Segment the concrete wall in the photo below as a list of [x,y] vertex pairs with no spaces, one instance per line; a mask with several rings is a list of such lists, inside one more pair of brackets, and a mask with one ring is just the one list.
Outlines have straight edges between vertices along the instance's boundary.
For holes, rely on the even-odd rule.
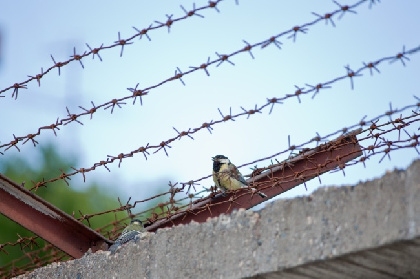
[[383,178],[362,183],[356,186],[321,188],[310,196],[273,202],[258,212],[241,210],[230,215],[213,218],[202,224],[194,223],[169,229],[161,229],[155,234],[149,234],[137,244],[131,243],[124,246],[117,254],[112,256],[107,252],[88,254],[78,260],[51,264],[19,278],[240,278],[244,277],[267,278],[420,278],[420,159],[404,171],[396,171],[386,174]]

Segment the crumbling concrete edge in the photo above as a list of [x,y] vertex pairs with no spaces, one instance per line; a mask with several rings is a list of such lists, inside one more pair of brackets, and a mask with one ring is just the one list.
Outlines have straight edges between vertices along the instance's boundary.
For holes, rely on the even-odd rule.
[[320,188],[311,195],[287,200],[279,200],[269,204],[259,212],[240,210],[229,216],[224,215],[209,220],[204,224],[193,223],[169,229],[159,229],[156,234],[149,234],[137,243],[128,243],[114,257],[103,251],[86,255],[81,259],[60,263],[54,263],[18,278],[204,278],[239,278],[284,271],[313,262],[323,261],[351,253],[372,249],[401,241],[409,241],[420,237],[420,160],[416,160],[406,171],[396,170],[378,179],[361,183],[356,186],[330,187]]

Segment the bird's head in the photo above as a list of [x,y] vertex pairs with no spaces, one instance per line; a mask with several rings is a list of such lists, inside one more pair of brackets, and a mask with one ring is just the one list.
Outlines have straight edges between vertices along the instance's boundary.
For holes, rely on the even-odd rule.
[[212,157],[213,162],[216,163],[222,164],[226,164],[230,163],[230,161],[226,156],[222,155],[217,155],[214,157]]
[[230,162],[230,161],[226,156],[222,155],[217,155],[214,157],[212,157],[213,163],[213,171],[217,173],[218,173],[223,164],[224,165],[231,163]]
[[143,224],[141,220],[137,219],[133,219],[130,223],[130,224],[141,225],[142,227]]

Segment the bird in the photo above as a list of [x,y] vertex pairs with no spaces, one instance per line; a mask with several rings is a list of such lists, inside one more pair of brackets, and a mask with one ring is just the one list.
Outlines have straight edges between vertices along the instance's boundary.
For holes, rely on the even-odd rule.
[[[247,183],[237,168],[226,156],[222,155],[217,155],[214,157],[212,157],[213,163],[213,178],[215,185],[223,191],[241,189],[239,188],[248,187]],[[258,190],[257,194],[263,198],[267,198],[268,196]],[[253,191],[257,189],[252,188]]]
[[138,219],[133,219],[130,223],[123,231],[121,234],[114,243],[108,250],[111,251],[111,254],[115,254],[119,247],[124,244],[132,240],[136,240],[139,234],[145,231],[142,221]]

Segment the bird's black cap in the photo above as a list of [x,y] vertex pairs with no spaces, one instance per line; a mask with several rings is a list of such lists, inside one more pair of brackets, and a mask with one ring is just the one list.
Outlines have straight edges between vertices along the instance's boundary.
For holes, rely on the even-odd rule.
[[138,223],[143,224],[141,220],[137,219],[133,219],[130,223],[131,224],[135,222],[140,222]]
[[213,157],[212,158],[213,161],[219,159],[228,159],[226,156],[222,155],[215,155],[217,156]]

